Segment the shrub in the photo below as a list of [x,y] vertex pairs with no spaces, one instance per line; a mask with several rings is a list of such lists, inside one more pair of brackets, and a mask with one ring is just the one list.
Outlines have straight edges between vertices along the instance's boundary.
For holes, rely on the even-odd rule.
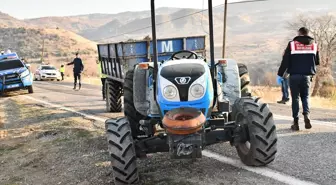
[[319,95],[322,97],[327,98],[336,98],[336,87],[331,85],[325,84],[323,84],[319,91]]

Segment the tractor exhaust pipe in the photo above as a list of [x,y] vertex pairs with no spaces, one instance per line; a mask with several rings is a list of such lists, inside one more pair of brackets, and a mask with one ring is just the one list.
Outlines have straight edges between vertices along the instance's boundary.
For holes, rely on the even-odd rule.
[[[154,85],[153,83],[154,90],[154,94],[156,94],[156,83],[158,67],[158,61],[157,46],[156,29],[156,25],[155,8],[155,0],[151,0],[151,18],[152,30],[152,34],[153,52],[153,56],[154,68],[153,75]],[[156,101],[156,96],[154,96],[154,100]]]
[[[217,84],[215,70],[216,66],[215,65],[214,48],[214,39],[213,22],[213,13],[212,0],[208,0],[208,11],[209,23],[209,27],[210,45],[210,55],[211,69],[210,69],[213,81],[214,97],[214,99],[217,99]],[[215,106],[215,100],[214,102],[213,107]]]

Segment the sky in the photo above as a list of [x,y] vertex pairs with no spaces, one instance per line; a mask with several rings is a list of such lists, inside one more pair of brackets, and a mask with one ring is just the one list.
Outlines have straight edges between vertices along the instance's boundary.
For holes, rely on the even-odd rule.
[[[0,0],[0,12],[6,13],[16,18],[23,19],[42,17],[49,16],[63,16],[84,14],[95,13],[107,13],[111,14],[118,13],[126,11],[133,11],[150,10],[150,0]],[[204,7],[207,7],[207,0],[156,0],[156,7],[170,7],[193,8],[197,8],[202,9],[204,1]],[[224,3],[224,0],[213,0],[213,5],[215,6]],[[241,1],[239,0],[228,0],[230,2]]]

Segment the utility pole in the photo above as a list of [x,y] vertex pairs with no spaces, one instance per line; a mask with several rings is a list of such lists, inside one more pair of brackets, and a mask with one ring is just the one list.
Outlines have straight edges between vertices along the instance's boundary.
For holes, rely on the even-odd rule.
[[43,63],[44,57],[44,44],[45,40],[43,36],[42,50],[41,59],[41,63]]
[[226,33],[227,17],[227,1],[229,0],[225,0],[224,7],[224,15],[223,30],[223,38],[222,53],[222,58],[225,58],[226,40]]

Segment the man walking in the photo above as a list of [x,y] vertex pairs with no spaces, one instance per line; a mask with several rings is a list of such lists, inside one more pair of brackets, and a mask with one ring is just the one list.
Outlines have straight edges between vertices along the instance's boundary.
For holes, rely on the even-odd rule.
[[62,79],[63,82],[64,78],[65,69],[64,65],[61,65],[60,71]]
[[83,63],[82,62],[81,58],[79,58],[78,53],[76,53],[76,57],[73,61],[73,62],[66,64],[69,65],[74,65],[73,71],[74,75],[74,88],[73,88],[75,91],[77,83],[77,78],[79,82],[79,89],[81,89],[81,72],[83,71],[84,67]]
[[103,100],[107,99],[106,98],[106,92],[105,87],[106,75],[102,73],[102,68],[101,63],[98,59],[97,61],[97,65],[99,74],[101,79],[102,85],[102,92]]
[[289,80],[292,99],[292,114],[294,121],[293,125],[291,127],[292,130],[297,131],[299,130],[299,97],[301,97],[304,118],[305,128],[310,130],[311,126],[309,115],[310,114],[309,107],[309,101],[310,87],[312,78],[316,73],[316,66],[319,65],[319,54],[317,45],[312,37],[308,36],[309,30],[303,27],[298,30],[298,36],[293,39],[293,41],[290,41],[286,49],[280,66],[278,72],[277,81],[279,84],[283,80],[284,74],[286,71],[290,74]]

